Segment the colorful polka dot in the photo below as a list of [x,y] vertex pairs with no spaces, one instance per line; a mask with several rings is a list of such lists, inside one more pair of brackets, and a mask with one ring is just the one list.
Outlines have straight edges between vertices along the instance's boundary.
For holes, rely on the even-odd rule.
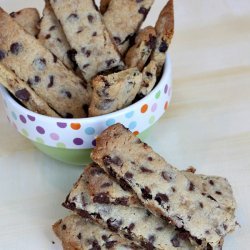
[[158,104],[154,103],[151,109],[152,112],[155,112],[157,109],[157,105]]
[[85,133],[88,135],[92,135],[95,134],[95,129],[93,127],[89,127],[85,129]]
[[42,138],[38,137],[37,136],[36,141],[37,143],[44,144],[44,140]]
[[93,140],[92,143],[92,144],[95,148],[96,144],[96,140]]
[[136,128],[137,124],[138,123],[134,121],[129,124],[129,128],[130,130],[134,130]]
[[167,110],[168,106],[168,102],[166,102],[164,106],[164,110]]
[[81,124],[79,123],[71,123],[71,125],[70,125],[73,130],[79,130],[81,128]]
[[164,93],[167,94],[168,89],[168,85],[166,85],[164,89]]
[[146,113],[148,109],[148,105],[146,104],[142,106],[141,109],[141,113]]
[[161,94],[161,91],[158,91],[155,96],[156,99],[159,99]]
[[151,116],[149,120],[149,123],[152,125],[155,121],[155,116]]
[[27,115],[28,119],[33,122],[37,119],[36,118],[30,115]]
[[29,134],[26,129],[22,129],[21,131],[22,135],[24,135],[26,137],[30,136],[29,135]]
[[139,131],[135,131],[132,133],[136,136],[139,135]]
[[17,120],[17,117],[15,113],[13,112],[11,113],[14,120]]
[[60,142],[56,144],[56,147],[59,148],[66,148],[66,145],[64,143]]
[[116,123],[115,119],[110,119],[106,121],[106,125],[109,126],[111,126],[115,124]]
[[42,126],[37,126],[36,129],[39,134],[45,134],[45,132],[44,128],[40,127]]
[[19,116],[19,117],[21,121],[21,122],[25,124],[27,122],[25,117],[22,115]]
[[79,138],[75,138],[73,141],[74,144],[78,146],[83,145],[84,142],[83,139]]
[[128,118],[128,119],[133,117],[134,113],[134,111],[132,111],[128,113],[124,116],[127,118]]
[[58,127],[63,129],[67,127],[67,123],[57,122],[57,125]]
[[58,141],[60,139],[59,135],[55,133],[51,133],[50,136],[51,139],[55,141]]

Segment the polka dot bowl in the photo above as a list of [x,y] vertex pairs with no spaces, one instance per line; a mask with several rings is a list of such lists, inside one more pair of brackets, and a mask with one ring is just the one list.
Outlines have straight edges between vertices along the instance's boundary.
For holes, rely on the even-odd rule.
[[95,145],[95,139],[104,129],[116,123],[121,123],[128,128],[135,134],[143,140],[148,134],[149,130],[160,118],[165,112],[170,102],[172,93],[172,85],[171,62],[168,54],[166,61],[162,78],[152,92],[147,96],[126,108],[106,115],[90,118],[72,119],[53,118],[37,114],[28,110],[16,102],[6,89],[0,86],[0,92],[3,98],[4,106],[8,120],[16,129],[20,133],[31,141],[39,150],[55,159],[62,161],[69,164],[80,165],[84,165],[90,162],[90,151]]

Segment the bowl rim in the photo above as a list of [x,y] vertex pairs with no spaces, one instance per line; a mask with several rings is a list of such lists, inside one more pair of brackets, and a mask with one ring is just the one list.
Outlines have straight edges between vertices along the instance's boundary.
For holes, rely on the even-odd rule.
[[167,52],[166,58],[165,62],[162,76],[156,87],[146,96],[140,100],[135,103],[124,108],[111,113],[106,114],[99,116],[92,117],[78,118],[67,118],[55,117],[51,117],[34,112],[24,107],[14,100],[5,87],[0,84],[0,91],[2,94],[4,99],[12,104],[15,108],[16,109],[23,111],[21,112],[26,112],[27,115],[34,116],[40,119],[44,119],[50,121],[77,123],[80,123],[84,121],[87,122],[91,123],[92,122],[96,122],[104,120],[108,118],[119,116],[130,111],[133,107],[140,106],[144,103],[145,103],[160,90],[162,85],[165,84],[164,79],[165,79],[169,76],[170,76],[172,69],[172,65],[169,53]]

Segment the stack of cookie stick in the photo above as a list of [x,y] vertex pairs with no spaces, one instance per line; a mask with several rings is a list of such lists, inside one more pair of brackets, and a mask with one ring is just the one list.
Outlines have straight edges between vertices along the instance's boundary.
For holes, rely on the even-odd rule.
[[[99,224],[99,231],[104,228],[143,249],[221,249],[226,235],[236,229],[235,213],[236,205],[231,186],[225,178],[213,176],[197,175],[194,170],[180,171],[169,164],[146,144],[142,142],[122,125],[117,124],[105,130],[98,138],[96,146],[91,155],[94,162],[84,169],[83,173],[71,190],[63,205],[80,216],[82,221],[92,221],[94,225]],[[64,243],[66,235],[57,234]],[[79,244],[79,239],[71,237],[71,240]],[[77,231],[71,231],[70,235],[77,235]],[[76,249],[86,249],[80,247]]]
[[[60,1],[46,0],[41,21],[38,11],[31,7],[7,14],[4,10],[0,9],[0,25],[5,28],[0,30],[0,62],[7,70],[12,71],[14,77],[28,89],[36,94],[39,99],[38,104],[42,100],[53,112],[42,112],[41,114],[53,116],[60,116],[66,118],[79,118],[88,116],[97,116],[117,111],[130,105],[137,100],[149,94],[157,83],[165,61],[166,53],[174,32],[174,21],[173,0],[169,1],[161,13],[155,27],[150,26],[140,30],[141,26],[155,0],[136,1],[132,0],[101,0],[100,11],[93,0],[81,0]],[[22,104],[33,111],[40,112],[44,107],[33,109],[19,98]],[[9,83],[3,82],[4,87],[9,87]]]

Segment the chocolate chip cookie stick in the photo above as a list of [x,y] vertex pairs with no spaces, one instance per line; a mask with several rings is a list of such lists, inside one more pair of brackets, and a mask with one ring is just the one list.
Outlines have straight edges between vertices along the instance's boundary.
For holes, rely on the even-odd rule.
[[141,141],[129,131],[120,124],[117,124],[105,130],[97,139],[96,146],[92,152],[91,156],[94,161],[113,176],[114,175],[132,188],[147,209],[156,215],[163,217],[168,221],[179,228],[183,228],[196,238],[206,242],[213,246],[217,246],[223,237],[228,233],[234,230],[236,224],[234,216],[230,213],[221,208],[218,202],[205,196],[199,188],[182,173],[173,167],[157,154],[147,145]]
[[0,62],[15,73],[18,77],[26,82],[28,82],[31,88],[58,113],[63,117],[72,118],[86,117],[85,109],[90,100],[90,96],[83,80],[74,75],[74,73],[66,68],[61,62],[36,39],[24,31],[4,10],[0,8],[0,45],[1,57]]
[[108,32],[102,21],[101,15],[98,10],[93,0],[70,0],[72,1],[65,0],[55,1],[51,0],[50,3],[57,17],[61,23],[68,41],[73,49],[76,51],[75,59],[85,79],[90,82],[92,78],[101,72],[116,68],[117,69],[122,69],[124,65],[118,52],[111,40]]
[[[45,101],[44,101],[38,96],[35,93],[28,85],[28,84],[21,80],[12,72],[5,67],[0,63],[0,84],[1,84],[5,87],[25,106],[30,110],[37,113],[53,117],[59,117],[48,105]],[[0,52],[0,56],[1,58],[1,54]]]

